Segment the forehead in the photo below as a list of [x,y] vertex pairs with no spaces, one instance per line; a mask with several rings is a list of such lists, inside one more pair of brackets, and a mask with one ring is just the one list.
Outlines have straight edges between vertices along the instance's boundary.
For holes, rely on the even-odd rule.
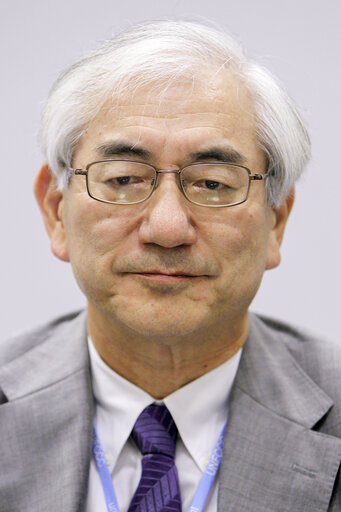
[[174,146],[181,159],[186,153],[190,152],[214,141],[218,144],[225,142],[230,145],[238,146],[247,151],[250,145],[257,146],[254,124],[253,105],[246,87],[227,70],[210,79],[201,79],[191,83],[155,84],[140,87],[129,93],[126,92],[114,95],[111,101],[104,106],[101,111],[88,127],[77,147],[75,156],[81,153],[90,153],[87,158],[94,158],[98,148],[109,142],[123,142],[127,144],[148,146],[151,152],[165,152],[170,145]]

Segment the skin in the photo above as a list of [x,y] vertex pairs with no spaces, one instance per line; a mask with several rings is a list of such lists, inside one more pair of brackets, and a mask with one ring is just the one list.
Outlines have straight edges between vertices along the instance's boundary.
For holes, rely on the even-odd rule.
[[[45,163],[37,177],[35,191],[51,241],[52,252],[61,260],[70,261],[77,281],[88,300],[88,331],[101,357],[114,370],[156,398],[162,398],[230,358],[245,342],[248,331],[248,308],[260,284],[264,270],[276,267],[280,261],[280,246],[285,226],[293,201],[292,193],[277,210],[266,206],[264,181],[252,181],[248,199],[244,204],[228,208],[206,208],[189,203],[181,193],[175,174],[159,175],[157,188],[149,200],[136,205],[110,205],[93,200],[87,194],[84,176],[74,176],[67,190],[57,192],[55,179]],[[74,168],[84,168],[88,163],[104,158],[96,148],[105,143],[118,142],[150,152],[143,160],[160,169],[177,169],[191,163],[193,152],[229,147],[243,155],[243,164],[253,172],[266,172],[266,159],[256,140],[252,117],[252,103],[245,90],[225,70],[210,87],[179,85],[170,88],[160,96],[141,89],[128,97],[119,97],[112,106],[107,105],[89,127],[76,148],[73,164]],[[142,159],[127,153],[116,157]]]

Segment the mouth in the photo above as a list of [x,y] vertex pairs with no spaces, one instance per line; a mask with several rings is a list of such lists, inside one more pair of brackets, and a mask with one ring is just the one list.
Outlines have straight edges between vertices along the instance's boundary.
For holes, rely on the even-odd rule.
[[208,278],[209,276],[201,274],[195,274],[182,270],[166,271],[168,270],[155,269],[157,270],[152,270],[142,271],[136,270],[136,272],[129,272],[126,274],[150,283],[160,283],[172,285],[179,284],[183,284],[195,281],[201,278]]
[[150,272],[138,272],[134,275],[140,276],[144,278],[152,280],[175,281],[184,280],[195,279],[199,277],[204,277],[202,276],[195,275],[191,274],[188,274],[184,272],[171,272],[157,271],[154,271]]

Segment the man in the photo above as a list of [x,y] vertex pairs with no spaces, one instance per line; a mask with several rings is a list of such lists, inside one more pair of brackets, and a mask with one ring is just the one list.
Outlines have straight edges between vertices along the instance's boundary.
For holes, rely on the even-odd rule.
[[138,26],[106,43],[65,72],[53,88],[44,112],[41,136],[47,162],[37,176],[35,191],[55,256],[72,264],[76,280],[87,298],[87,311],[58,319],[2,345],[0,377],[0,425],[1,439],[0,512],[49,511],[162,510],[284,512],[340,511],[341,500],[338,479],[341,456],[340,349],[288,326],[247,312],[265,271],[279,265],[281,241],[294,198],[293,186],[309,158],[309,139],[295,106],[269,73],[246,59],[238,45],[227,36],[205,26],[184,22],[161,22]]

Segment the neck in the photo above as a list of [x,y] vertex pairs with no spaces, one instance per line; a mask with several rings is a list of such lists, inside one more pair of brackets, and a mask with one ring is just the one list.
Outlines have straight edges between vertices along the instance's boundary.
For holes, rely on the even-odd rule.
[[[248,321],[247,316],[238,328],[234,327],[228,331],[224,328],[224,337],[207,329],[211,332],[190,333],[191,335],[173,338],[155,338],[130,332],[121,326],[115,325],[109,320],[95,321],[92,314],[88,314],[88,332],[98,353],[107,365],[120,375],[145,391],[156,399],[162,399],[186,384],[212,370],[229,359],[244,345],[248,332]],[[230,333],[226,337],[226,332]]]

